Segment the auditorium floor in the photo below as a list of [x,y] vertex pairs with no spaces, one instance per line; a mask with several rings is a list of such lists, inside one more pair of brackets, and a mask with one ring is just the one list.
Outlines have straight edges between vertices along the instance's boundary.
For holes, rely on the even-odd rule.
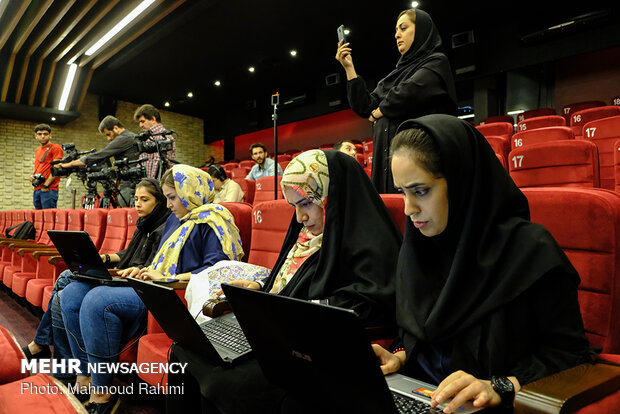
[[[11,331],[21,346],[25,345],[31,341],[35,334],[40,319],[32,314],[26,307],[19,304],[16,300],[3,290],[0,290],[0,325]],[[163,414],[165,411],[164,397],[155,395],[129,395],[121,397],[121,404],[116,414]],[[122,379],[115,379],[114,385],[123,386],[141,381],[137,376],[123,376]]]

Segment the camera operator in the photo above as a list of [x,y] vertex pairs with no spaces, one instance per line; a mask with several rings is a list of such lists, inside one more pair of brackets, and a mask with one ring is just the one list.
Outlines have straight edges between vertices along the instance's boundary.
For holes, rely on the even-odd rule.
[[[134,118],[139,124],[140,128],[152,134],[159,134],[167,130],[161,123],[161,117],[159,111],[152,105],[148,104],[144,104],[137,109],[134,114]],[[162,175],[165,171],[157,172],[160,156],[158,153],[146,153],[141,155],[141,159],[143,157],[149,158],[146,162],[146,173],[148,178],[157,178]],[[176,144],[173,135],[154,135],[149,138],[149,141],[168,139],[172,140],[172,149],[166,153],[168,159],[175,159]]]
[[[139,154],[135,142],[135,134],[125,129],[119,120],[112,116],[106,116],[101,122],[98,129],[100,133],[106,136],[109,143],[105,148],[76,160],[66,163],[60,164],[60,167],[65,168],[95,164],[105,159],[112,157],[116,160],[120,160],[126,158],[130,161],[138,159]],[[135,185],[131,180],[121,180],[119,189],[120,193],[119,202],[122,208],[129,206],[134,197]]]
[[41,209],[56,208],[57,204],[60,177],[56,177],[51,174],[51,161],[63,158],[63,151],[60,145],[51,142],[52,135],[50,126],[46,124],[40,124],[34,127],[34,135],[40,145],[35,151],[34,172],[29,178],[34,187],[33,202],[35,209]]

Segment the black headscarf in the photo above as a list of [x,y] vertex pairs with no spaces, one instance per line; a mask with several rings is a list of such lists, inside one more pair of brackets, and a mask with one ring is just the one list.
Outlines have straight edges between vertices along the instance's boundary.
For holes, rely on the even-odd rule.
[[446,230],[436,237],[424,237],[408,219],[397,271],[397,319],[408,354],[419,340],[433,344],[464,336],[472,340],[466,346],[477,347],[474,327],[484,319],[492,318],[495,311],[511,302],[551,270],[562,268],[577,288],[579,277],[561,249],[545,228],[529,221],[529,208],[526,198],[509,177],[485,139],[475,128],[455,117],[437,114],[407,121],[400,126],[399,130],[415,127],[426,131],[435,141],[439,147],[442,171],[447,182],[449,205],[449,215]]
[[456,102],[456,95],[453,78],[448,59],[443,52],[442,41],[438,31],[431,18],[426,12],[416,9],[416,17],[414,41],[407,52],[401,56],[397,63],[396,68],[378,83],[374,91],[382,100],[394,86],[398,84],[404,79],[410,78],[412,74],[416,72],[423,67],[432,71],[442,78],[449,94],[453,101]]
[[[329,304],[355,310],[367,326],[394,322],[394,278],[397,254],[401,241],[401,235],[383,202],[358,162],[350,156],[337,151],[327,150],[326,154],[330,180],[328,190],[322,246],[320,250],[307,259],[279,294],[304,299],[329,299]],[[278,259],[264,288],[265,292],[270,291],[276,275],[283,264],[289,251],[297,240],[302,226],[293,215],[290,226]]]
[[133,266],[148,266],[152,258],[158,247],[160,235],[156,240],[150,237],[150,234],[164,225],[170,213],[166,205],[166,201],[159,183],[156,179],[147,178],[143,181],[147,181],[154,185],[157,193],[153,194],[157,201],[157,203],[153,210],[149,215],[139,218],[136,223],[136,229],[128,246],[123,253],[117,268],[122,269]]

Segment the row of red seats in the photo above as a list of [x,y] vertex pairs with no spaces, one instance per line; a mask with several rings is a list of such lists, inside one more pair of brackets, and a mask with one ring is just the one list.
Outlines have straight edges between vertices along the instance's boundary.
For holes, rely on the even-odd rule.
[[[505,123],[496,123],[475,127],[484,135],[515,182],[520,188],[538,186],[572,186],[599,187],[620,192],[620,107],[604,107],[580,111],[573,117],[581,119],[581,125],[577,127],[578,120],[574,121],[572,127],[562,126],[547,126],[538,121],[543,118],[555,122],[559,117],[539,117],[523,121],[528,127],[512,135],[512,125]],[[601,115],[603,118],[592,120],[588,119]],[[574,134],[578,127],[581,131],[580,135]],[[612,114],[616,116],[605,117]]]
[[[558,188],[524,189],[530,205],[532,221],[543,224],[556,239],[580,274],[579,300],[587,335],[592,347],[602,347],[605,359],[620,362],[620,308],[620,201],[620,194],[600,189]],[[251,228],[251,239],[248,262],[270,267],[274,265],[293,210],[283,199],[259,204],[252,208],[246,204],[231,203],[229,208],[233,213],[243,235]],[[148,333],[139,340],[137,362],[165,362],[167,350],[171,342],[149,315]],[[59,395],[51,397],[21,395],[19,399],[13,397],[11,393],[19,388],[20,381],[0,386],[0,401],[4,404],[23,407],[46,398],[45,404],[68,407],[67,396]],[[593,412],[611,412],[620,405],[620,391],[603,398],[577,412],[581,414]],[[402,211],[402,196],[388,195],[383,198],[402,231],[405,221]],[[161,375],[141,375],[142,379],[153,385],[161,382]],[[21,381],[52,382],[49,377],[39,375]],[[67,409],[61,412],[71,412]]]

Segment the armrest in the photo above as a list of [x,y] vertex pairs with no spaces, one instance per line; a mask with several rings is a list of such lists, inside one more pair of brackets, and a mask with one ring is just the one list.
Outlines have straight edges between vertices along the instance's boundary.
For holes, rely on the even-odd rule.
[[19,248],[38,247],[47,247],[47,245],[39,244],[35,242],[31,241],[21,240],[15,240],[9,243],[8,242],[8,247],[10,250],[14,250]]
[[203,306],[203,315],[213,318],[220,316],[231,311],[232,307],[228,301],[224,301],[217,299],[208,299]]
[[61,256],[56,256],[54,255],[48,258],[48,263],[55,266],[60,263],[64,261],[63,260]]
[[59,255],[58,251],[54,248],[52,249],[47,250],[41,249],[39,249],[33,252],[33,259],[37,259],[43,256],[57,256]]
[[18,250],[16,251],[18,255],[23,256],[27,253],[34,253],[39,251],[43,252],[52,251],[56,251],[56,249],[52,246],[38,246],[34,247],[17,247]]
[[571,413],[600,399],[620,389],[620,367],[600,363],[596,364],[584,364],[560,372],[525,385],[516,395],[514,407],[514,414],[536,413],[546,414],[559,413]]

